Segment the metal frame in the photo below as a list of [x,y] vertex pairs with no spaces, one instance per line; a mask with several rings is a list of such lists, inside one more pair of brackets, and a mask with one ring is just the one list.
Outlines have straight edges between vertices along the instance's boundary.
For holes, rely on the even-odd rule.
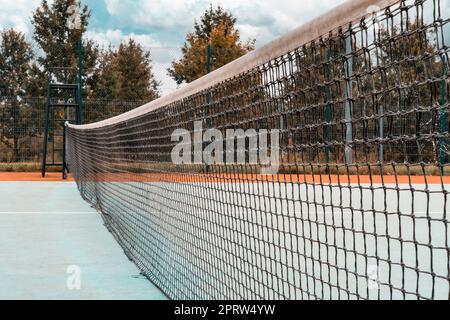
[[[81,117],[82,107],[80,101],[80,84],[64,84],[54,83],[50,74],[48,85],[45,112],[45,123],[43,149],[42,168],[42,177],[45,179],[47,167],[62,167],[63,180],[67,178],[68,168],[66,160],[66,128],[65,123],[71,121],[81,125]],[[50,136],[50,124],[53,123],[52,129],[56,132],[58,123],[62,126],[62,144],[61,149],[55,149],[55,135],[53,135],[52,150],[52,162],[47,162],[48,150],[48,144]],[[54,93],[55,89],[61,92],[68,91],[72,91],[73,103],[66,102],[61,104],[52,102],[52,98],[54,98]],[[55,108],[64,108],[64,115],[62,119],[55,119]],[[62,163],[55,163],[55,155],[58,151],[62,152]],[[69,118],[69,108],[75,108],[75,119]],[[71,68],[54,68],[60,70],[69,69]],[[49,115],[51,111],[53,115]]]

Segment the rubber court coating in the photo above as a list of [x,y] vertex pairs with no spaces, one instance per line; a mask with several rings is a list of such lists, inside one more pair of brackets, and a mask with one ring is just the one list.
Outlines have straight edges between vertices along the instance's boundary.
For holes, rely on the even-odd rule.
[[[155,182],[162,181],[185,182],[243,182],[267,182],[294,183],[315,183],[319,184],[328,183],[335,184],[339,183],[362,184],[379,184],[383,182],[390,184],[407,185],[411,184],[450,185],[450,176],[393,176],[389,175],[383,176],[376,175],[372,176],[364,175],[357,176],[357,175],[344,176],[332,175],[288,175],[284,174],[280,175],[262,175],[240,174],[231,175],[219,174],[199,174],[194,176],[190,175],[176,174],[164,174],[160,173],[154,174],[130,174],[125,176],[121,174],[113,174],[109,173],[100,175],[92,180],[98,181],[121,182],[134,182],[138,181]],[[46,177],[42,178],[40,173],[4,173],[0,172],[0,182],[74,182],[73,176],[69,175],[67,179],[63,180],[60,173],[47,173]]]
[[[159,300],[167,298],[147,278],[143,277],[133,263],[129,261],[121,248],[104,226],[100,215],[81,199],[74,182],[54,182],[60,175],[50,174],[45,182],[0,182],[0,300],[124,300]],[[0,174],[1,180],[16,178],[20,180],[39,180],[39,174]],[[80,274],[79,291],[76,276]]]
[[7,182],[73,182],[73,177],[69,175],[67,180],[62,180],[62,173],[47,173],[45,178],[42,178],[41,173],[34,172],[30,173],[26,172],[0,172],[0,181]]

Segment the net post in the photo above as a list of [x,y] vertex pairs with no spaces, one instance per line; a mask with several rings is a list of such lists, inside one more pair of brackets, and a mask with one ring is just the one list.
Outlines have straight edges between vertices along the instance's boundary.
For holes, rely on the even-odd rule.
[[346,132],[345,156],[345,160],[347,165],[351,164],[353,161],[353,152],[351,146],[353,139],[352,116],[352,82],[351,78],[353,75],[353,54],[352,37],[351,28],[347,33],[345,41],[346,53],[346,91],[345,109],[344,112],[345,116]]
[[445,54],[443,54],[442,59],[443,64],[442,73],[442,80],[441,99],[440,132],[441,137],[440,138],[440,167],[441,175],[444,176],[445,160],[445,153],[446,145],[444,135],[447,130],[446,119],[446,107],[445,109],[446,101],[445,97],[446,93],[446,81],[445,77],[447,72],[447,59]]

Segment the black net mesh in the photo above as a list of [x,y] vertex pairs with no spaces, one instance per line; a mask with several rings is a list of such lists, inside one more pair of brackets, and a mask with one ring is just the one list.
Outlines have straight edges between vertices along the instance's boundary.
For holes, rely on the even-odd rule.
[[[266,63],[212,87],[139,116],[103,126],[68,129],[70,167],[84,198],[98,208],[111,231],[139,268],[172,299],[450,299],[448,193],[450,183],[448,161],[450,94],[449,52],[450,30],[448,1],[428,0],[397,3],[374,16],[340,28]],[[262,175],[263,164],[251,162],[251,145],[239,151],[246,160],[236,164],[198,162],[174,164],[172,152],[178,143],[171,138],[175,130],[183,129],[191,139],[210,128],[217,129],[224,137],[229,129],[279,130],[278,145],[272,140],[267,147],[269,156],[279,151],[278,170]],[[215,137],[216,146],[222,145],[224,154],[232,149],[225,139]],[[198,156],[198,148],[191,147],[189,157]],[[217,148],[211,156],[221,155]]]

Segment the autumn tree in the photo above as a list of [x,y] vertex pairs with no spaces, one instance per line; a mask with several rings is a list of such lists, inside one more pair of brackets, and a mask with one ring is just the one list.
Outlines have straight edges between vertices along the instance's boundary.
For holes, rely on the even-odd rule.
[[[26,93],[26,86],[31,62],[34,55],[30,44],[27,42],[23,33],[10,29],[0,33],[1,42],[0,43],[0,78],[7,94],[1,101],[3,120],[0,124],[1,132],[0,141],[13,149],[14,161],[18,161],[19,157],[19,139],[24,136],[29,134],[33,127],[29,122],[33,120],[36,116],[32,107],[20,102]],[[10,140],[12,140],[12,146],[10,146]]]
[[179,84],[191,82],[207,74],[207,53],[209,44],[211,49],[211,72],[244,55],[254,49],[255,40],[250,40],[244,43],[241,41],[239,32],[236,28],[237,19],[221,7],[214,8],[212,7],[205,11],[199,22],[195,21],[194,31],[187,34],[186,41],[182,49],[182,56],[180,60],[172,62],[172,67],[168,69],[169,75]]

